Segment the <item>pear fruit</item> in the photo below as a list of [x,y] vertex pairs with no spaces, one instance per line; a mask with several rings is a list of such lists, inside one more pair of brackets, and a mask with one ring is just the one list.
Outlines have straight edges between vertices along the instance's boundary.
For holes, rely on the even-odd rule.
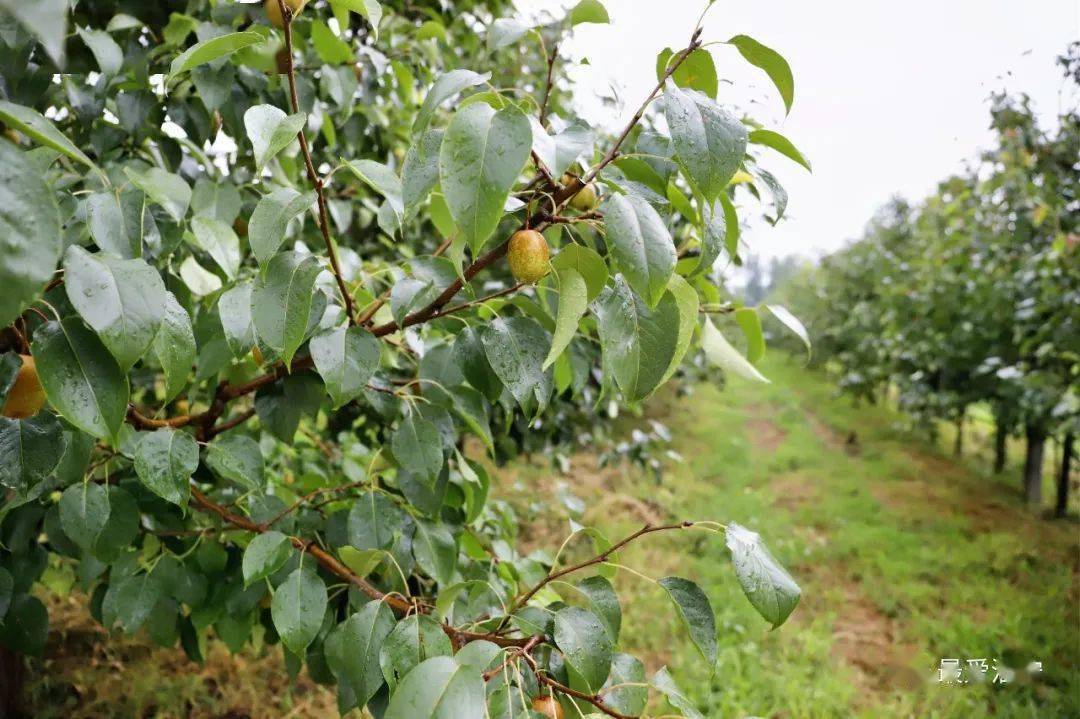
[[550,251],[546,240],[541,233],[534,230],[520,230],[510,237],[508,251],[508,258],[511,271],[514,276],[519,282],[528,283],[535,283],[545,276],[549,270]]
[[554,697],[549,696],[545,697],[537,697],[532,700],[532,710],[540,714],[548,719],[564,719],[564,713],[561,707]]
[[[580,212],[588,212],[596,209],[598,205],[598,197],[594,185],[591,183],[586,185],[576,194],[570,199],[569,206],[574,209]],[[562,183],[565,187],[576,181],[575,178],[569,174],[563,174]]]
[[46,397],[37,372],[34,358],[30,355],[20,355],[22,362],[14,383],[5,401],[2,412],[3,416],[16,419],[22,419],[31,417],[37,414],[44,405]]
[[[264,0],[264,5],[266,13],[271,23],[278,28],[284,28],[284,20],[278,0]],[[285,4],[290,8],[294,17],[301,12],[307,0],[285,0]]]

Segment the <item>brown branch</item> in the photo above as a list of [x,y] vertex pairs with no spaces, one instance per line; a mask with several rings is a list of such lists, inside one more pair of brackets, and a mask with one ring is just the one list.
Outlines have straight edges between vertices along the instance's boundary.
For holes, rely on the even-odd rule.
[[602,712],[616,719],[637,719],[621,713],[605,704],[599,695],[592,695],[572,689],[551,678],[539,668],[534,658],[527,652],[522,652],[521,656],[530,666],[538,681],[546,685],[556,692],[588,702]]
[[200,415],[182,415],[170,418],[162,419],[156,419],[145,416],[138,412],[134,406],[130,405],[128,409],[127,418],[130,423],[138,429],[144,429],[148,430],[168,427],[177,428],[185,426],[197,420]]
[[[353,300],[344,279],[333,242],[330,235],[327,205],[323,181],[316,171],[303,127],[297,134],[309,178],[316,191],[319,217],[319,227],[323,236],[333,273],[343,298],[346,314],[351,324],[357,324]],[[286,55],[286,67],[292,110],[294,114],[300,112],[293,54],[293,44],[291,26],[293,15],[291,9],[286,5],[285,0],[277,0],[282,15]]]
[[545,124],[547,117],[550,97],[553,85],[553,69],[558,50],[558,44],[554,44],[547,60],[547,73],[544,93],[540,108],[539,119],[541,126]]
[[242,424],[255,415],[255,409],[251,408],[241,413],[235,417],[221,424],[209,428],[206,433],[208,439],[212,438],[220,434],[236,427]]

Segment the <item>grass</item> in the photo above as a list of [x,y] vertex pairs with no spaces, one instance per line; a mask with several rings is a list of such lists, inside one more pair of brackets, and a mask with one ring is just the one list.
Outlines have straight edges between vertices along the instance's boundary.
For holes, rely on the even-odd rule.
[[[897,430],[897,417],[885,408],[853,407],[823,379],[778,356],[762,367],[771,385],[697,386],[689,396],[661,395],[650,404],[650,415],[668,424],[683,462],[670,464],[661,480],[626,467],[597,469],[595,456],[585,451],[572,458],[572,471],[560,479],[541,459],[500,470],[502,493],[534,520],[521,530],[528,547],[558,545],[567,524],[554,497],[562,486],[591,504],[584,519],[615,539],[650,521],[701,519],[738,522],[758,532],[803,587],[803,600],[786,625],[771,632],[745,600],[731,570],[722,537],[693,531],[654,536],[621,553],[620,562],[654,578],[674,573],[698,581],[713,598],[722,650],[715,670],[701,665],[661,589],[633,573],[621,571],[615,582],[624,606],[623,642],[654,670],[665,664],[707,717],[1060,717],[1080,715],[1077,527],[1074,522],[1041,519],[1021,504],[1015,467],[1002,479],[985,474],[982,460],[953,462],[939,449]],[[141,639],[109,643],[85,641],[87,655],[72,649],[32,681],[38,697],[56,696],[74,683],[98,697],[88,714],[67,704],[61,713],[35,716],[326,716],[333,713],[332,693],[307,681],[294,690],[281,681],[277,653],[257,652],[231,660],[220,646],[210,669],[200,670],[172,650],[150,649]],[[1031,680],[1023,672],[1010,684],[942,685],[935,680],[941,658],[984,658],[1017,667],[1042,660],[1044,673]]]

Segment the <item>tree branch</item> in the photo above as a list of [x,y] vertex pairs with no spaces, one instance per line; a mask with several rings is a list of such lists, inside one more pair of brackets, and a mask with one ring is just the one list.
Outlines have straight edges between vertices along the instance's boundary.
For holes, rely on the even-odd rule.
[[[346,314],[351,324],[357,324],[353,300],[344,279],[329,230],[327,203],[322,178],[317,174],[303,127],[297,134],[309,178],[316,192],[319,218],[319,227],[322,233],[333,272],[344,302]],[[296,113],[300,112],[293,54],[293,46],[291,24],[294,16],[284,0],[277,0],[282,15],[286,55],[286,66],[292,111]]]

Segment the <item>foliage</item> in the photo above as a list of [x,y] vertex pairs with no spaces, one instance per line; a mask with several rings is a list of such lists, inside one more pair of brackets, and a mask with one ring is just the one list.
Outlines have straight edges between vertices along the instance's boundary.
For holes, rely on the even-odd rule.
[[[32,587],[51,561],[74,565],[96,619],[203,658],[212,635],[237,651],[252,640],[281,644],[290,670],[337,684],[340,709],[367,706],[377,717],[524,716],[526,698],[553,693],[565,706],[622,718],[644,712],[643,665],[619,651],[619,602],[609,582],[618,550],[646,534],[726,528],[707,519],[648,526],[614,543],[595,530],[574,525],[568,557],[517,552],[514,513],[488,497],[492,479],[464,444],[468,434],[499,460],[558,442],[597,417],[601,402],[636,406],[676,372],[702,327],[705,356],[723,368],[761,378],[750,363],[764,350],[754,308],[737,308],[753,356],[739,354],[698,310],[731,313],[709,271],[719,254],[738,255],[735,191],[783,193],[746,148],[753,123],[721,108],[703,77],[701,28],[660,66],[658,84],[620,135],[603,139],[574,116],[556,44],[575,24],[608,20],[600,2],[585,0],[566,17],[509,18],[502,0],[435,5],[340,1],[257,5],[203,0],[158,3],[94,0],[45,15],[13,10],[2,16],[0,219],[4,226],[3,393],[30,353],[49,404],[31,419],[3,418],[0,433],[4,478],[1,643],[23,653],[41,653],[48,625]],[[734,573],[768,621],[780,625],[794,608],[800,590],[759,543],[741,534]],[[716,658],[716,630],[709,598],[689,579],[668,577],[664,584],[707,663]],[[511,233],[534,229],[558,250],[538,285],[513,283],[505,262]],[[731,41],[776,81],[786,106],[792,99],[791,69],[775,51],[740,35]],[[645,113],[662,96],[672,137],[659,134]],[[773,132],[760,141],[799,161],[795,147]],[[665,671],[652,684],[681,707],[673,680]],[[574,198],[599,186],[605,198],[599,210]],[[59,49],[53,33],[66,22],[77,32]],[[675,74],[692,54],[697,72]]]

